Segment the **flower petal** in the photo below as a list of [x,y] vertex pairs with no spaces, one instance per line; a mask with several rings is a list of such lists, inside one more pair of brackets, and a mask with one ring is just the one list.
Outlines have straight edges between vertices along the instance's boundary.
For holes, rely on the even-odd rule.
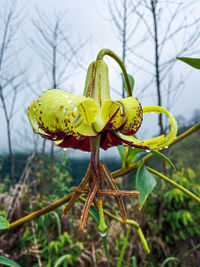
[[89,152],[90,150],[90,138],[88,137],[82,137],[78,139],[76,137],[72,136],[67,136],[62,140],[53,142],[56,144],[54,145],[56,145],[63,148],[69,147],[75,149],[80,149],[80,150]]
[[104,130],[104,129],[107,125],[112,119],[116,114],[120,108],[120,105],[116,102],[109,99],[106,99],[103,103],[101,110],[101,113],[99,113],[96,120],[93,124],[94,127],[97,132],[100,132]]
[[107,100],[105,100],[103,105],[101,109],[101,114],[103,122],[106,124],[106,129],[108,129],[117,130],[126,135],[132,135],[136,133],[140,126],[142,121],[142,109],[139,101],[134,97],[129,97],[127,98],[121,99],[117,101]]
[[87,98],[83,96],[76,96],[59,89],[51,89],[39,96],[38,100],[33,102],[29,109],[28,113],[30,121],[34,130],[45,137],[54,136],[54,139],[57,139],[58,135],[73,135],[77,137],[83,134],[88,136],[92,136],[97,135],[91,126],[90,126],[92,122],[94,122],[97,116],[98,112],[98,107],[93,99]]
[[120,133],[116,133],[116,134],[124,143],[134,147],[137,147],[147,149],[157,149],[162,148],[169,145],[174,139],[176,137],[177,131],[177,123],[175,119],[170,112],[168,112],[165,108],[157,106],[146,106],[148,107],[143,107],[143,113],[147,113],[152,112],[162,113],[166,114],[169,118],[170,129],[169,133],[165,136],[163,135],[149,139],[141,141],[131,136],[126,136]]
[[28,111],[28,117],[31,124],[34,132],[38,133],[45,136],[48,136],[44,131],[39,128],[36,120],[35,119],[34,113],[35,107],[37,100],[36,100],[29,106]]

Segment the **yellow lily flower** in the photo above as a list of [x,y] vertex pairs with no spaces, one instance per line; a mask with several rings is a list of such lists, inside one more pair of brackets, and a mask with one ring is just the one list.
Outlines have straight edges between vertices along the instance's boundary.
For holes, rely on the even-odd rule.
[[[86,151],[91,151],[90,144],[90,139],[101,134],[100,147],[104,149],[121,144],[126,144],[135,147],[147,149],[152,149],[161,148],[169,145],[174,139],[177,133],[177,124],[172,114],[162,107],[154,106],[141,107],[141,105],[137,98],[133,97],[129,97],[115,101],[110,99],[110,90],[108,76],[108,69],[106,63],[102,59],[91,63],[87,73],[84,95],[77,96],[59,89],[51,89],[45,92],[36,100],[31,104],[28,110],[28,116],[34,131],[47,139],[55,141],[55,144],[61,147],[69,147]],[[132,136],[138,131],[142,123],[143,113],[148,113],[151,112],[164,113],[169,117],[170,131],[166,136],[162,135],[151,139],[141,141]]]
[[[96,61],[91,63],[87,73],[84,92],[82,96],[76,96],[59,89],[51,89],[44,93],[29,106],[28,113],[29,119],[35,133],[39,134],[43,137],[54,141],[57,146],[64,147],[69,147],[86,151],[91,151],[91,160],[86,173],[79,186],[73,188],[75,191],[63,212],[65,216],[69,210],[81,194],[87,194],[87,198],[81,215],[79,228],[82,232],[85,227],[90,207],[93,202],[96,209],[99,213],[99,227],[100,232],[105,232],[106,226],[104,219],[102,201],[103,195],[110,195],[115,197],[122,220],[127,221],[127,216],[122,196],[135,196],[139,195],[139,191],[129,191],[119,190],[112,176],[104,163],[99,161],[99,147],[106,149],[110,147],[122,144],[126,144],[135,147],[147,149],[152,149],[165,147],[171,143],[177,134],[177,123],[173,116],[165,108],[154,106],[142,107],[137,98],[131,96],[126,98],[115,101],[110,99],[110,91],[108,75],[108,68],[106,63],[102,60],[104,52],[113,57],[119,64],[120,60],[111,50],[104,49],[99,52]],[[151,139],[141,141],[132,136],[138,131],[142,122],[143,114],[150,112],[164,113],[169,117],[170,127],[170,131],[166,136],[162,135]],[[124,65],[120,63],[122,70],[126,77],[126,81],[128,86],[128,78]],[[104,190],[104,182],[107,183],[109,190]],[[97,205],[95,196],[98,195],[98,205]],[[129,93],[131,92],[129,83]]]

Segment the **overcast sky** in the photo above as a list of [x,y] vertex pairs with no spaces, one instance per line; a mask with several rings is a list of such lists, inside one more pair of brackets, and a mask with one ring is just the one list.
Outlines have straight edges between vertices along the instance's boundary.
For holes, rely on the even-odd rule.
[[[45,12],[48,17],[53,19],[56,11],[58,13],[67,10],[66,19],[66,24],[71,25],[71,36],[72,42],[78,40],[83,42],[88,40],[85,46],[81,49],[82,65],[83,68],[78,68],[69,83],[69,91],[73,89],[75,94],[81,94],[84,87],[84,81],[87,67],[96,57],[99,50],[103,48],[110,48],[121,57],[121,44],[116,36],[117,32],[109,16],[108,10],[103,1],[91,0],[76,0],[72,1],[62,0],[19,0],[19,6],[24,6],[23,14],[25,18],[22,28],[25,38],[34,37],[36,42],[38,41],[30,21],[36,17],[36,8]],[[192,115],[195,108],[199,108],[200,93],[199,86],[200,78],[199,71],[188,66],[181,62],[177,62],[173,75],[175,79],[181,75],[187,75],[184,88],[179,97],[173,105],[170,111],[176,116],[182,114],[188,120]],[[121,88],[120,70],[113,61],[105,57],[105,61],[109,64],[111,87],[120,92]],[[30,70],[29,72],[30,78],[34,76],[38,69],[37,61],[38,59],[30,48],[28,42],[24,41],[24,54],[23,63],[27,64],[27,59],[32,65],[32,75]],[[128,70],[135,78],[135,95],[139,97],[140,93],[140,88],[142,88],[147,78],[141,71],[136,71],[132,64],[127,64]],[[24,108],[14,118],[13,131],[18,133],[18,137],[14,136],[13,140],[16,144],[15,148],[19,150],[19,143],[21,143],[19,131],[23,129],[22,114],[24,114]],[[0,129],[0,153],[7,150],[6,126],[4,117],[1,108],[0,113],[1,124]],[[143,105],[156,105],[155,86],[153,83],[140,100]],[[32,94],[26,88],[26,92],[20,94],[21,101],[26,101],[23,106],[28,107],[35,98],[34,94]],[[148,131],[150,135],[155,134],[157,130],[157,120],[153,117],[156,121],[146,124],[146,127],[152,126]],[[153,54],[153,47],[149,47],[143,52],[149,54],[151,58]],[[140,133],[147,138],[145,126]],[[118,96],[114,91],[111,96],[116,99]],[[200,14],[200,3],[196,11]],[[0,9],[4,1],[0,0]],[[41,92],[44,91],[49,88],[41,88]],[[140,37],[141,32],[133,38]],[[143,66],[146,70],[149,66]],[[189,52],[188,54],[182,56],[190,56]],[[64,87],[68,89],[68,84]],[[27,123],[27,118],[24,117]]]

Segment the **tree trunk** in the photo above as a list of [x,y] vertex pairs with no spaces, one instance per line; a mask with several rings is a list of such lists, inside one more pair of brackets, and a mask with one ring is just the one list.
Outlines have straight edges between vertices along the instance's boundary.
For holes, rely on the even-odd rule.
[[[159,60],[159,54],[158,47],[159,49],[158,38],[157,22],[156,11],[156,1],[151,0],[151,8],[153,17],[154,31],[154,39],[155,57],[155,65],[156,79],[157,97],[157,102],[158,106],[162,106],[161,91],[160,77]],[[159,119],[158,123],[160,128],[160,134],[162,134],[164,133],[163,120],[162,113],[159,114]]]

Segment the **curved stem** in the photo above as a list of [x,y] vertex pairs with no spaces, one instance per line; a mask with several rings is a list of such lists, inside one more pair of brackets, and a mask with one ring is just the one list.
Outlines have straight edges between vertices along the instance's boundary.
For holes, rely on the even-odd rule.
[[121,68],[124,75],[124,77],[126,81],[128,89],[128,96],[132,96],[132,91],[130,83],[126,69],[122,61],[121,60],[112,50],[108,49],[102,49],[98,54],[96,60],[103,60],[103,58],[106,54],[107,55],[111,57],[118,63]]
[[126,224],[131,225],[135,228],[136,228],[138,235],[144,248],[146,254],[149,254],[150,252],[150,248],[149,250],[148,244],[145,238],[141,228],[140,227],[140,226],[136,221],[128,219],[127,220],[125,223],[122,219],[122,218],[116,216],[112,214],[106,210],[104,210],[104,213],[113,219],[121,223],[122,223]]

